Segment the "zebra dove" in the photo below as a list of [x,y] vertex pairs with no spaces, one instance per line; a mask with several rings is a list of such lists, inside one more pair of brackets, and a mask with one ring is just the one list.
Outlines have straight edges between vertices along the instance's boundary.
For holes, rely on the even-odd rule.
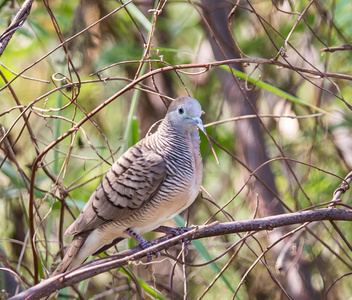
[[190,206],[198,195],[203,175],[203,166],[199,147],[200,141],[198,129],[205,131],[201,118],[202,110],[197,100],[189,97],[179,97],[170,104],[166,116],[160,124],[156,132],[146,137],[130,148],[114,163],[95,191],[74,223],[70,225],[64,235],[75,235],[62,261],[54,272],[52,276],[65,272],[82,264],[90,255],[100,253],[125,238],[132,237],[138,241],[143,248],[147,248],[150,244],[139,235],[152,231],[164,232],[165,226],[159,226],[164,222],[172,218]]

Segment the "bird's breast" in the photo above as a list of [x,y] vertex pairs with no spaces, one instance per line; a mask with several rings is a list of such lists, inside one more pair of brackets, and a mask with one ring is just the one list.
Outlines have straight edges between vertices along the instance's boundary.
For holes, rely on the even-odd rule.
[[[149,203],[139,210],[137,217],[133,215],[134,223],[130,228],[140,235],[156,228],[166,221],[171,219],[189,207],[193,203],[197,196],[202,182],[203,172],[203,164],[199,149],[199,139],[196,140],[189,136],[182,143],[175,145],[169,145],[163,148],[163,156],[166,162],[167,172],[165,179],[158,192]],[[165,149],[173,149],[169,151],[165,151]]]

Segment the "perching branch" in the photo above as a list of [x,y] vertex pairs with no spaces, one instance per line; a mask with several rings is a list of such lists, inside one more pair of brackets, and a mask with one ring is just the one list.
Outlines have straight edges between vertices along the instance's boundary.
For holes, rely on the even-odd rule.
[[194,240],[202,238],[218,236],[243,232],[254,232],[266,230],[272,230],[276,228],[291,225],[298,225],[307,222],[313,222],[326,220],[345,221],[352,221],[352,211],[348,210],[332,208],[323,208],[323,209],[285,214],[258,219],[223,223],[219,224],[218,223],[202,226],[196,226],[189,231],[176,237],[169,235],[156,239],[152,241],[153,246],[141,251],[139,246],[126,250],[111,256],[95,260],[85,264],[78,268],[63,274],[48,279],[11,298],[12,300],[33,299],[39,299],[47,296],[56,291],[115,268],[124,266],[132,262],[145,257],[148,252],[165,250],[177,244],[183,239]]

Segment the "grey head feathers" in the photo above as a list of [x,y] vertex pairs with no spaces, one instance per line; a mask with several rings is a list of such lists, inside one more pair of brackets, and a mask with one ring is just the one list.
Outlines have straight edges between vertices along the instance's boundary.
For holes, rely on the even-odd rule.
[[197,128],[204,132],[205,130],[201,118],[202,112],[203,112],[199,103],[196,99],[189,97],[179,97],[174,100],[170,105],[167,112],[167,117],[173,127],[177,130],[181,132],[189,132],[193,131]]

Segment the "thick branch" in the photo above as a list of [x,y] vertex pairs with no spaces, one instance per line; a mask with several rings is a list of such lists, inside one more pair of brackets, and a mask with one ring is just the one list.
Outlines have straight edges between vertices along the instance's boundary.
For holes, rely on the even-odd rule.
[[63,274],[58,275],[42,282],[19,294],[11,298],[12,300],[29,299],[39,299],[49,295],[56,291],[115,268],[126,265],[132,261],[138,260],[146,256],[147,253],[158,249],[159,251],[167,249],[186,237],[190,240],[236,233],[243,232],[269,230],[279,227],[310,222],[328,220],[335,220],[352,221],[352,211],[333,208],[325,208],[323,209],[285,214],[258,219],[232,222],[195,227],[191,230],[179,236],[175,237],[168,235],[152,241],[153,246],[147,249],[141,251],[139,246],[126,250],[114,255],[92,261],[76,269]]

